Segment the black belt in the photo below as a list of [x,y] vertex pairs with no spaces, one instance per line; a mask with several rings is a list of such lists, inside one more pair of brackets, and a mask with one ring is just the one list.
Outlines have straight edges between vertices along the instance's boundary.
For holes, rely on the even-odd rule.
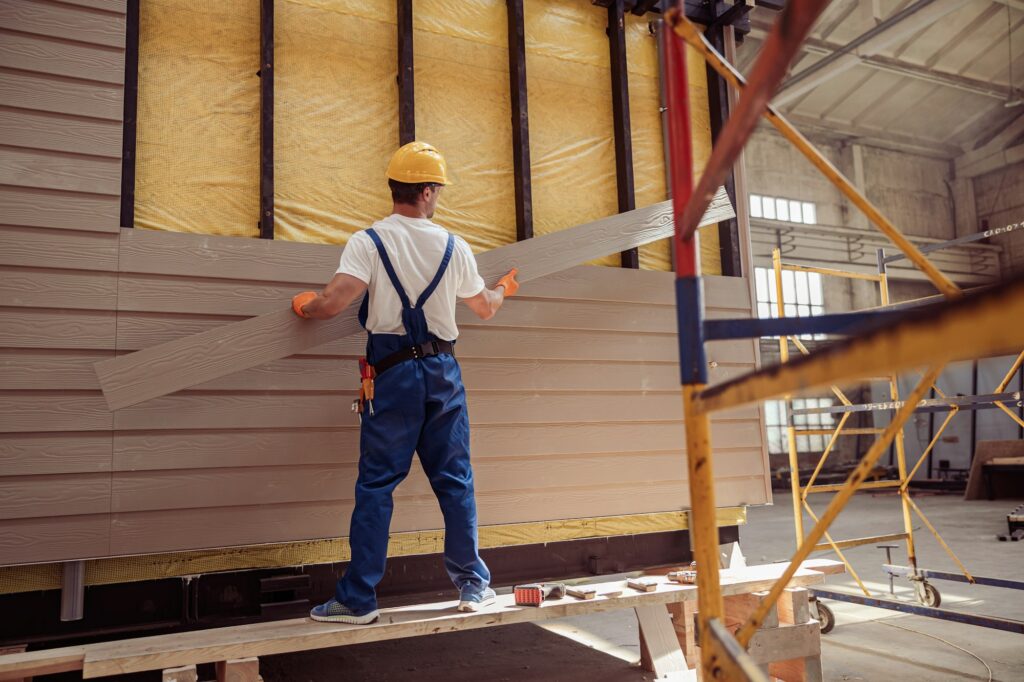
[[409,347],[393,353],[374,365],[377,376],[381,374],[388,369],[397,364],[409,359],[419,359],[446,353],[454,355],[454,346],[452,342],[437,340]]

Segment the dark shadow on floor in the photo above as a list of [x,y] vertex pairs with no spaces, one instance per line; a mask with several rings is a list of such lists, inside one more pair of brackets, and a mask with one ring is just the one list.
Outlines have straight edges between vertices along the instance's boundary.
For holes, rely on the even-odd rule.
[[610,682],[652,680],[654,676],[620,659],[530,624],[527,623],[364,644],[261,658],[260,670],[265,682],[323,682],[332,681],[387,682],[400,680],[433,681],[492,681],[547,680],[573,682]]

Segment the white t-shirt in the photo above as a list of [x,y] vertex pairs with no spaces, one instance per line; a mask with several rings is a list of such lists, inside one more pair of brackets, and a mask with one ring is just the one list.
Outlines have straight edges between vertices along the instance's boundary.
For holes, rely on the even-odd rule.
[[[380,238],[411,305],[415,306],[417,299],[433,279],[442,261],[447,244],[448,232],[427,219],[417,219],[393,214],[372,226]],[[388,276],[370,235],[360,232],[351,237],[342,254],[337,272],[353,276],[368,284],[369,308],[366,326],[370,332],[381,334],[405,334],[401,316],[401,301]],[[486,285],[479,274],[475,257],[469,246],[462,238],[456,236],[453,253],[444,276],[423,307],[429,331],[440,339],[454,341],[458,336],[455,315],[456,298],[470,298],[480,293]]]

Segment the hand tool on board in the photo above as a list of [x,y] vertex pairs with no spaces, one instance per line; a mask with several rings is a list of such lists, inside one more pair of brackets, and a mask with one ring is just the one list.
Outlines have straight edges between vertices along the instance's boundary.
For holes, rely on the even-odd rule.
[[535,583],[531,584],[518,585],[514,587],[515,604],[521,606],[540,606],[545,599],[552,598],[560,599],[566,595],[566,586],[561,583]]

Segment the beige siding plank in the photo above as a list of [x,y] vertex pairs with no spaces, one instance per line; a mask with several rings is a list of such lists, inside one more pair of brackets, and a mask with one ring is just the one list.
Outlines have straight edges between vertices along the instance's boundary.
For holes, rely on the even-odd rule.
[[0,391],[0,433],[36,433],[68,431],[110,431],[113,427],[113,414],[107,409],[101,394],[94,392],[52,392],[42,391],[34,392]]
[[80,311],[42,310],[15,308],[0,308],[0,347],[23,348],[114,349],[115,313],[103,311]]
[[110,511],[111,487],[111,476],[106,473],[92,474],[72,474],[25,476],[0,476],[0,519],[38,518],[92,514],[104,514]]
[[119,268],[120,272],[245,280],[257,278],[267,281],[303,283],[324,285],[333,275],[338,265],[342,248],[336,245],[310,244],[137,229],[125,229],[122,236]]
[[56,76],[9,71],[0,71],[0,101],[9,106],[118,121],[123,119],[123,86],[88,82]]
[[[97,364],[97,370],[106,397],[114,409],[164,395],[228,374],[298,353],[332,340],[356,333],[359,329],[355,310],[347,311],[333,320],[323,321],[298,320],[290,310],[284,309],[202,334]],[[477,256],[479,268],[486,281],[493,283],[512,267],[518,267],[521,281],[527,282],[589,260],[664,238],[672,232],[670,202],[665,202],[498,248]]]
[[0,226],[0,265],[72,269],[108,272],[112,273],[116,271],[118,240],[116,234],[88,232],[31,227]]
[[0,30],[0,67],[119,85],[123,85],[124,75],[124,51],[65,41],[34,35]]
[[[90,11],[63,4],[24,0],[0,3],[0,27],[34,34],[61,38],[117,48],[124,48],[126,24],[124,17]],[[112,0],[107,2],[96,2],[102,8],[124,13],[124,0]]]
[[88,194],[71,194],[51,190],[0,186],[0,224],[33,227],[57,228],[118,234],[120,202],[119,197]]
[[49,562],[109,555],[110,550],[110,518],[108,514],[19,519],[0,519],[0,565]]
[[[597,390],[602,391],[625,390],[673,390],[679,387],[678,365],[674,363],[560,361],[525,359],[484,359],[460,357],[460,364],[465,385],[471,390]],[[229,391],[276,390],[301,392],[342,390],[359,385],[357,357],[353,355],[346,357],[292,357],[216,379],[189,389],[196,391]],[[725,381],[753,369],[751,362],[738,365],[720,366],[709,369],[710,383]]]
[[9,476],[49,474],[106,472],[111,470],[112,433],[91,432],[87,433],[28,434],[0,434],[0,471]]
[[47,307],[71,310],[116,310],[116,273],[33,268],[18,268],[7,266],[2,269],[0,280],[0,305],[11,307],[27,307],[36,308]]
[[[125,512],[327,501],[341,501],[352,505],[357,471],[355,462],[341,464],[301,466],[251,467],[240,469],[219,469],[118,472],[113,475],[112,512]],[[681,452],[665,453],[608,453],[601,455],[579,454],[566,458],[538,460],[512,458],[483,460],[473,464],[478,496],[486,496],[508,491],[528,490],[540,492],[548,488],[626,486],[647,482],[674,482],[681,487],[685,482],[685,461]],[[399,505],[403,499],[433,496],[430,484],[418,460],[413,459],[408,476],[394,492]],[[718,477],[724,479],[746,476],[749,453],[730,453],[720,458]]]
[[99,384],[92,367],[95,362],[113,356],[113,351],[105,351],[18,349],[0,349],[0,387],[9,390],[99,390]]
[[[120,432],[114,434],[114,469],[118,471],[185,469],[355,463],[359,456],[359,429],[353,426],[331,429],[310,429]],[[626,452],[639,453],[679,449],[683,453],[684,435],[682,423],[643,423],[643,438],[637,438],[635,428],[621,424],[474,425],[471,430],[471,450],[474,463],[487,458],[525,457],[546,458],[566,457],[581,453],[597,454]],[[757,421],[712,422],[712,434],[716,453],[760,447],[762,437]]]
[[[357,417],[349,409],[356,391],[322,395],[284,395],[181,393],[147,401],[115,412],[114,422],[116,430],[244,428],[327,428],[358,425]],[[631,394],[542,393],[527,395],[517,392],[468,392],[472,423],[483,424],[515,423],[520,424],[573,422],[577,423],[682,420],[682,406],[675,391],[656,394],[636,393]],[[745,412],[737,412],[733,418],[756,418],[756,408],[747,408]],[[387,390],[386,383],[378,381],[377,391]]]
[[60,151],[119,159],[122,148],[122,126],[119,122],[34,111],[10,109],[0,109],[0,145]]
[[55,0],[61,4],[96,9],[111,13],[124,15],[126,12],[126,0]]
[[21,149],[8,147],[0,149],[0,184],[15,186],[61,190],[119,196],[121,164],[119,160],[73,155],[55,152]]
[[[347,534],[351,504],[341,502],[305,503],[118,513],[112,518],[111,554],[185,550],[271,542],[281,542],[343,536]],[[480,525],[535,521],[557,518],[579,518],[680,510],[687,506],[686,486],[673,482],[655,484],[585,488],[554,488],[541,491],[525,490],[490,493],[477,490]],[[391,532],[399,532],[442,528],[444,524],[433,495],[397,499]],[[716,480],[717,501],[727,507],[733,498],[749,499],[750,491],[761,490],[761,477]]]

